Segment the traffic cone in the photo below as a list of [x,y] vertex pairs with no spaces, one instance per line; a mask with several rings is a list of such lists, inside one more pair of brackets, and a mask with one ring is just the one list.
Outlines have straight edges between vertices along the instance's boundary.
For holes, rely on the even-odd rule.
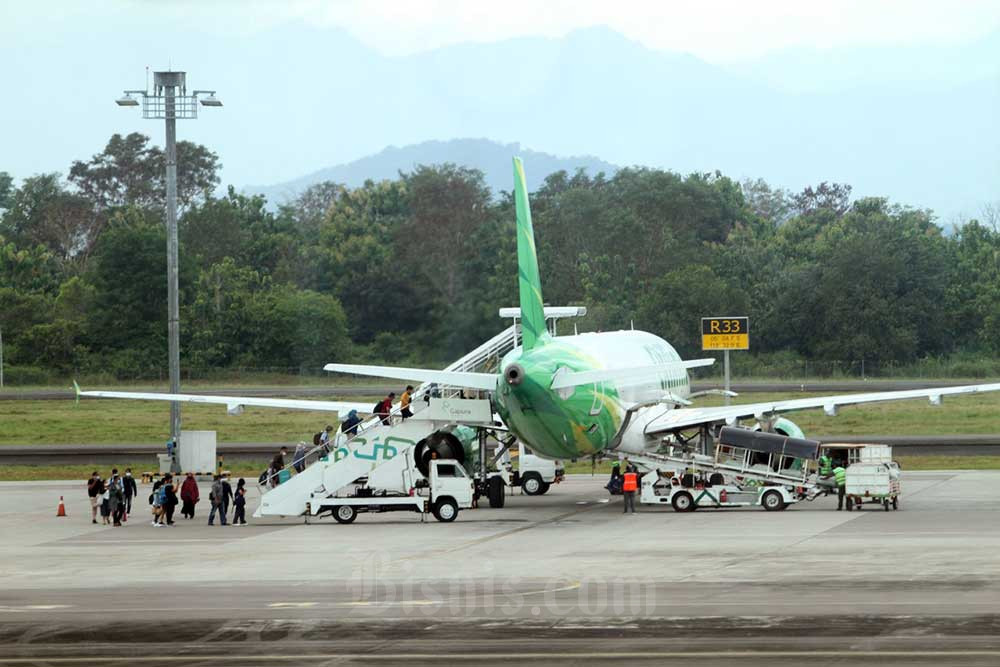
[[64,504],[63,496],[60,496],[60,499],[57,512],[57,517],[65,517],[67,516]]

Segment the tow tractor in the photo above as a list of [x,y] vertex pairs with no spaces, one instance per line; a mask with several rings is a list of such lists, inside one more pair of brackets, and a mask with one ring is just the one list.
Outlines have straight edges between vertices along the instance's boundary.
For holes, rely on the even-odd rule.
[[722,508],[760,505],[769,511],[779,511],[796,502],[813,499],[822,492],[810,463],[818,458],[819,442],[735,427],[723,427],[711,456],[669,448],[666,454],[630,456],[631,460],[653,469],[642,476],[640,500],[643,504],[669,504],[678,512],[692,511],[701,507]]
[[439,522],[452,522],[457,517],[460,509],[467,509],[473,506],[474,483],[457,460],[450,459],[437,459],[429,461],[428,468],[429,475],[425,478],[410,464],[403,469],[404,487],[408,492],[370,486],[366,478],[359,479],[331,498],[322,494],[314,494],[309,503],[307,515],[317,516],[329,512],[337,522],[344,524],[352,523],[359,513],[376,513],[396,511],[412,511],[424,514],[430,512]]

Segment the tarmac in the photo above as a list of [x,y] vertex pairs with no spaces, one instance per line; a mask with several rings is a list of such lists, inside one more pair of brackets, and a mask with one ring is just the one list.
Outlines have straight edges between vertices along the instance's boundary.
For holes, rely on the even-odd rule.
[[[84,482],[1,482],[0,547],[4,590],[0,591],[0,665],[357,664],[503,664],[511,661],[580,664],[689,662],[700,665],[1000,665],[1000,471],[904,472],[900,510],[836,511],[832,496],[770,514],[758,508],[675,513],[668,508],[640,506],[636,515],[622,515],[621,499],[606,495],[603,477],[572,476],[540,498],[513,494],[504,509],[463,510],[453,524],[443,524],[409,513],[363,515],[346,527],[326,518],[306,525],[301,518],[254,520],[247,527],[206,526],[207,486],[194,521],[175,516],[176,527],[150,526],[145,486],[125,528],[92,525]],[[59,495],[65,498],[68,518],[55,517]],[[247,513],[256,507],[257,491],[252,489]]]

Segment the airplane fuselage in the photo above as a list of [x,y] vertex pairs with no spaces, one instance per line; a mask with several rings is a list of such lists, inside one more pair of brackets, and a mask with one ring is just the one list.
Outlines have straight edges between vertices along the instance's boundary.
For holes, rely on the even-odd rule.
[[526,351],[519,346],[506,355],[501,363],[501,376],[496,396],[497,410],[512,433],[542,456],[563,459],[573,459],[600,453],[609,447],[622,424],[628,407],[637,403],[661,398],[668,393],[683,398],[691,394],[688,373],[682,368],[643,378],[640,383],[606,381],[562,389],[552,389],[551,384],[560,373],[619,368],[634,368],[680,361],[680,357],[670,344],[655,335],[640,331],[618,331],[547,338],[544,343]]

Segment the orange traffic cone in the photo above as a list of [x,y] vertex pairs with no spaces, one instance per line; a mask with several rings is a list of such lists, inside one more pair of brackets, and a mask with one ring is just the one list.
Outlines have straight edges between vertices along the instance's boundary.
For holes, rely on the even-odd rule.
[[67,516],[62,495],[60,498],[56,517],[65,517]]

